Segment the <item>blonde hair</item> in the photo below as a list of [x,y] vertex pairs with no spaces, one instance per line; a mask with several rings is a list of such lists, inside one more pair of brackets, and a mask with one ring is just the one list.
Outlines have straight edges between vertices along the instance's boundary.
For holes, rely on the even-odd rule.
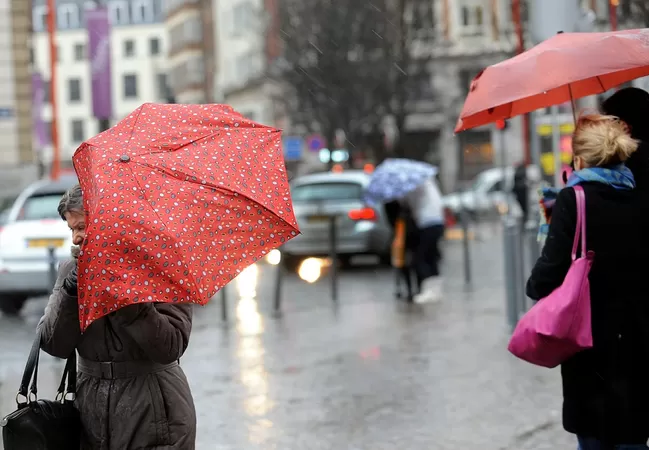
[[596,167],[619,164],[624,162],[638,149],[638,142],[631,137],[627,125],[618,118],[614,116],[595,114],[590,114],[579,117],[573,136],[572,146],[574,156],[582,159],[587,166]]

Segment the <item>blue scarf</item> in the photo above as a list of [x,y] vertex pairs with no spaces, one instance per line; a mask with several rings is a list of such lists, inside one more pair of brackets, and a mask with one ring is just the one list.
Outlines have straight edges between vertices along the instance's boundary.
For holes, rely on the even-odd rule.
[[[566,187],[571,187],[586,182],[595,182],[607,185],[619,190],[629,190],[634,189],[636,185],[632,171],[622,164],[605,168],[601,167],[586,168],[572,173],[567,182]],[[547,237],[549,229],[549,221],[546,219],[551,216],[551,211],[561,188],[546,187],[542,187],[539,191],[541,207],[541,221],[539,229],[538,238],[538,242],[544,242]]]

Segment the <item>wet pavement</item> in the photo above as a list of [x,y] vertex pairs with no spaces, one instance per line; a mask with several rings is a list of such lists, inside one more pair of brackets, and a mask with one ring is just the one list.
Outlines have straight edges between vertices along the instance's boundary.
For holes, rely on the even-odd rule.
[[[197,311],[191,345],[182,361],[193,389],[198,415],[198,450],[222,450],[414,449],[544,449],[575,448],[572,437],[563,432],[560,425],[560,384],[558,371],[537,368],[518,361],[507,353],[502,272],[502,245],[497,232],[472,244],[474,281],[472,289],[463,287],[461,242],[448,242],[446,252],[446,296],[441,304],[407,306],[393,299],[394,277],[390,271],[368,267],[351,268],[340,275],[340,300],[336,306],[329,298],[329,282],[325,277],[311,286],[292,275],[285,279],[281,317],[272,315],[274,267],[265,265],[250,269],[228,287],[229,321],[222,323],[219,298]],[[0,317],[0,411],[10,412],[26,356],[44,301],[31,301],[21,321]],[[62,369],[62,363],[44,357],[40,392],[52,392]]]

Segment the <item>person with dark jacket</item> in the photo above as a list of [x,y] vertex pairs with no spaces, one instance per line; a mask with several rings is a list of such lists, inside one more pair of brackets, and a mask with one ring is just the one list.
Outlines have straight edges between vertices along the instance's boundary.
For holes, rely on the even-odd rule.
[[626,166],[633,172],[636,183],[636,188],[643,190],[649,189],[649,93],[645,90],[633,87],[630,87],[619,90],[606,100],[604,102],[602,106],[602,113],[618,117],[628,125],[632,137],[639,141],[639,147],[626,162]]
[[418,243],[418,230],[411,212],[397,200],[384,204],[387,219],[392,228],[393,232],[397,232],[397,220],[403,220],[405,227],[405,243],[404,248],[405,256],[403,266],[397,268],[397,295],[401,297],[399,288],[401,280],[405,283],[407,292],[405,296],[407,301],[411,302],[415,294],[413,287],[413,277],[416,281],[416,292],[418,293],[421,288],[421,280],[417,275],[412,263],[412,254],[416,251]]
[[[560,365],[563,383],[563,425],[566,430],[577,435],[581,450],[645,449],[649,434],[649,291],[647,287],[647,257],[649,250],[649,194],[635,189],[634,175],[623,164],[637,148],[637,143],[627,134],[625,124],[611,116],[589,116],[579,120],[573,138],[573,148],[576,170],[570,177],[568,186],[581,185],[585,191],[587,250],[594,252],[594,262],[589,275],[592,315],[593,348],[580,352]],[[562,284],[570,266],[577,214],[575,190],[567,186],[559,192],[552,213],[548,236],[541,256],[536,263],[527,284],[527,295],[534,300],[542,300]]]
[[58,277],[44,314],[38,326],[43,350],[55,357],[66,358],[76,351],[79,355],[77,391],[75,406],[79,411],[83,430],[81,450],[195,450],[196,415],[191,391],[179,361],[188,345],[192,324],[192,305],[148,303],[127,306],[92,323],[85,332],[81,334],[78,314],[77,265],[78,248],[86,238],[82,191],[78,184],[64,195],[59,205],[59,213],[71,229],[75,246],[72,259],[61,264]]

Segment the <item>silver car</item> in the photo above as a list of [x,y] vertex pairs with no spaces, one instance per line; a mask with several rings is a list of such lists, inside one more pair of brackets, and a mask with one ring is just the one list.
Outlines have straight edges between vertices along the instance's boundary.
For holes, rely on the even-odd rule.
[[362,171],[353,170],[341,173],[326,172],[297,177],[291,183],[291,190],[295,213],[302,234],[285,244],[281,249],[285,260],[289,265],[298,258],[328,255],[330,250],[330,215],[338,216],[336,227],[337,243],[337,252],[342,263],[347,265],[354,255],[377,255],[383,263],[389,263],[392,231],[387,221],[383,210],[369,207],[362,201],[363,193],[369,182],[370,176]]

